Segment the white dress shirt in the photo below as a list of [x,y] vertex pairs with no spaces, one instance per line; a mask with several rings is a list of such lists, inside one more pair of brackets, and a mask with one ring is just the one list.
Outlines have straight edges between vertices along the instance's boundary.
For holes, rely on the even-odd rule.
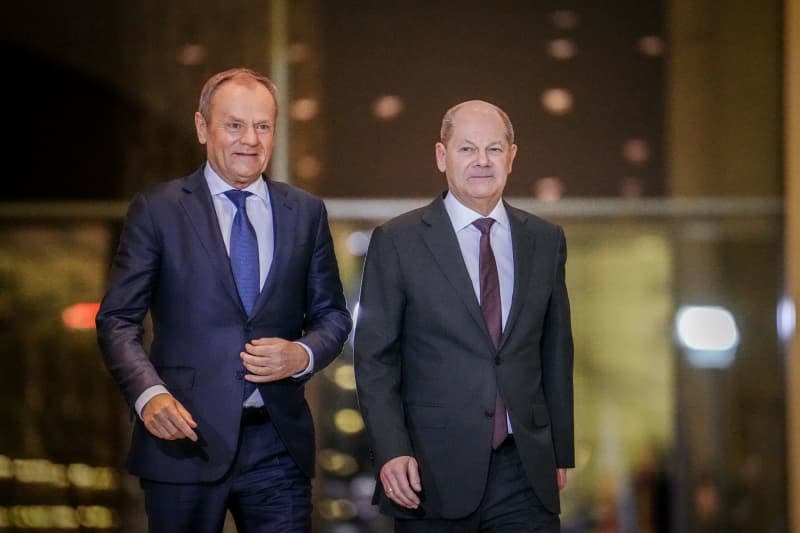
[[[471,223],[480,218],[492,218],[496,221],[490,228],[490,242],[497,266],[500,289],[502,324],[504,330],[510,310],[514,285],[514,263],[511,230],[508,215],[502,201],[499,201],[491,212],[485,216],[465,206],[452,194],[448,192],[444,199],[444,204],[457,237],[466,268],[472,283],[475,295],[479,303],[481,298],[479,268],[481,231]],[[512,433],[511,423],[507,415],[508,431]]]

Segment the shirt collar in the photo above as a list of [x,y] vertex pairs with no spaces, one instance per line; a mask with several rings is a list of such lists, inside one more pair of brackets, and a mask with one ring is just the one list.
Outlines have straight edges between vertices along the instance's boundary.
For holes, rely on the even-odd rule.
[[495,219],[495,223],[505,228],[509,228],[509,222],[508,215],[503,202],[499,201],[492,211],[485,217],[481,214],[465,206],[452,194],[448,192],[444,199],[445,208],[450,218],[455,231],[457,232],[471,225],[476,219],[483,218],[491,218]]
[[[227,191],[233,188],[219,176],[214,170],[208,162],[204,168],[204,176],[208,185],[210,192],[212,196],[223,194]],[[243,190],[248,191],[262,200],[268,203],[269,199],[266,183],[264,179],[258,179]]]

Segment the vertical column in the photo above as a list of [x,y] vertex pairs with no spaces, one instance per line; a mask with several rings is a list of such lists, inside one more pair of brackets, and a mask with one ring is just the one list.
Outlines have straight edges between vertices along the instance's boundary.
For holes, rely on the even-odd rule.
[[[785,234],[787,291],[794,305],[800,300],[800,209],[800,0],[785,0],[785,27],[784,52],[785,144],[784,148],[785,166]],[[789,489],[790,531],[800,532],[800,340],[793,334],[788,348],[787,377],[787,393]]]
[[290,88],[288,50],[288,35],[289,31],[288,18],[288,8],[286,0],[270,0],[270,77],[278,88],[278,106],[280,117],[277,122],[274,143],[274,148],[270,163],[270,178],[279,181],[290,181],[290,137],[289,133],[290,117],[289,103],[290,99]]

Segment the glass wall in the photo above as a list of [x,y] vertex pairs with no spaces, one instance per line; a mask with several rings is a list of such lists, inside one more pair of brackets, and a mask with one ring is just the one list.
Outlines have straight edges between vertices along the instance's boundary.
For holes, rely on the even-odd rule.
[[[577,465],[563,494],[563,529],[576,532],[784,531],[786,518],[782,351],[775,322],[781,272],[781,219],[778,205],[762,201],[673,203],[657,201],[542,204],[515,200],[511,202],[565,225],[569,249],[567,272],[572,307],[576,354],[575,364]],[[92,325],[119,225],[119,216],[84,220],[85,210],[66,210],[63,218],[15,215],[3,217],[0,239],[0,332],[4,354],[0,362],[0,530],[108,529],[135,532],[145,530],[139,484],[123,471],[131,418],[101,363]],[[318,476],[315,482],[315,531],[337,533],[391,531],[389,522],[372,507],[373,471],[355,395],[350,345],[342,355],[311,382],[309,393],[318,431]],[[362,216],[380,209],[388,216],[402,205],[331,200],[333,234],[349,305],[356,307],[363,259],[371,229],[382,220]],[[732,350],[693,354],[676,330],[676,315],[688,306],[711,306],[731,312],[738,337]],[[713,319],[702,327],[716,329]]]

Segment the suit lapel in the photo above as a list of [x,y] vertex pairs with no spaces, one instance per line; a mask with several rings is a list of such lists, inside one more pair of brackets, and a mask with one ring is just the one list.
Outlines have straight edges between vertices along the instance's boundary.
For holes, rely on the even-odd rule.
[[201,168],[197,172],[186,178],[183,188],[184,194],[180,201],[190,220],[202,245],[208,254],[211,267],[219,272],[219,278],[226,290],[235,301],[241,305],[222,236],[213,202]]
[[268,274],[253,310],[253,315],[257,314],[269,299],[270,294],[275,290],[277,280],[285,279],[283,272],[287,265],[295,243],[295,230],[297,226],[296,219],[297,215],[294,203],[287,198],[287,190],[283,184],[266,180],[269,193],[273,222],[273,234],[274,238],[273,259]]
[[529,282],[533,274],[533,261],[536,237],[527,224],[527,218],[517,209],[505,204],[506,210],[509,216],[511,231],[514,265],[514,287],[511,306],[504,330],[500,348],[501,348],[511,333],[521,311],[527,294]]
[[473,289],[472,283],[465,265],[462,253],[450,219],[446,211],[442,197],[438,197],[428,207],[423,214],[422,219],[424,225],[422,235],[425,243],[445,277],[453,287],[455,293],[466,307],[473,319],[483,332],[487,342],[493,348],[490,336]]

